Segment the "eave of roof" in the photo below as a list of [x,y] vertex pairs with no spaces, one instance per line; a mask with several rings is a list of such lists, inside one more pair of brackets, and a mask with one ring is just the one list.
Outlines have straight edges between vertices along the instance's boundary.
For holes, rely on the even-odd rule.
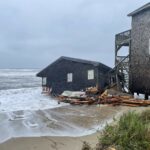
[[87,60],[76,58],[69,57],[63,56],[62,55],[61,59],[69,60],[70,61],[77,62],[81,63],[95,65],[93,66],[97,66],[101,63],[100,62]]
[[148,3],[143,6],[128,14],[128,16],[133,16],[141,12],[150,8],[150,3]]
[[62,56],[55,61],[49,65],[37,74],[37,76],[41,76],[41,74],[45,72],[51,65],[53,65],[59,61],[65,59],[63,60],[67,60],[80,63],[89,64],[94,66],[97,67],[101,65],[102,65],[110,69],[113,69],[101,63],[100,62],[87,60],[75,58],[63,56]]

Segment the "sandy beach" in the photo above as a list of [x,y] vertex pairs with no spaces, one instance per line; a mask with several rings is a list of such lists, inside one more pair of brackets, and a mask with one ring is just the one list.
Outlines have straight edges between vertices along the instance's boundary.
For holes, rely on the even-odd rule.
[[[55,118],[55,119],[59,120],[58,124],[55,124],[48,119],[43,120],[44,115],[46,115],[41,111],[34,112],[38,117],[42,119],[44,123],[48,125],[46,129],[42,128],[36,129],[31,128],[30,131],[31,134],[28,136],[23,136],[15,137],[15,136],[4,142],[0,144],[0,150],[80,150],[84,141],[85,141],[89,142],[93,147],[97,142],[97,137],[100,136],[100,131],[104,128],[105,124],[114,118],[112,117],[117,117],[128,110],[130,109],[126,107],[98,106],[66,106],[64,107],[56,108],[53,110],[47,110],[46,112],[50,114],[51,114],[52,118],[54,114]],[[61,129],[62,130],[61,134],[63,135],[59,136],[51,136],[50,131],[51,133],[52,129],[56,130],[56,131]],[[72,136],[62,136],[67,132],[63,129],[65,128],[69,128],[70,127],[63,123],[65,122],[74,125],[68,130],[66,131]],[[44,132],[47,131],[48,136],[44,136],[44,134],[40,133],[39,130]],[[39,132],[39,134],[35,136],[33,132],[34,129],[36,132]],[[17,122],[14,122],[14,125],[18,124],[21,120],[17,120]],[[26,132],[30,132],[25,127],[23,130]],[[64,116],[65,114],[65,117],[61,118],[62,114]],[[60,116],[57,118],[56,114]],[[83,137],[82,134],[86,134]],[[20,125],[20,129],[21,127],[23,125]],[[93,128],[95,130],[90,130]],[[16,133],[18,132],[16,128]],[[100,130],[98,131],[96,133],[96,130]],[[39,124],[42,123],[42,122],[39,122]]]
[[96,133],[91,135],[80,137],[38,137],[20,138],[14,138],[2,144],[0,144],[0,150],[80,150],[82,147],[83,141],[87,141],[88,142],[93,146],[97,143],[97,136],[100,134]]
[[98,130],[101,130],[107,122],[111,122],[113,117],[117,116],[118,115],[123,111],[122,107],[100,106],[92,105],[94,106],[74,106],[68,105],[70,106],[64,106],[56,108],[43,110],[29,111],[28,110],[20,111],[8,112],[0,113],[0,117],[1,121],[0,126],[0,143],[4,142],[9,139],[13,137],[30,137],[51,136],[63,136],[76,137],[88,135],[94,133]]
[[[100,130],[92,134],[91,134],[84,136],[73,137],[71,136],[41,136],[31,137],[33,136],[27,137],[22,137],[12,138],[0,144],[0,150],[81,150],[83,142],[84,141],[88,142],[93,148],[96,144],[100,135],[100,133],[104,127],[99,129]],[[78,125],[86,128],[92,125],[94,120],[97,119],[102,122],[103,120],[104,122],[104,118],[109,118],[118,117],[125,112],[130,111],[136,111],[140,112],[146,109],[149,109],[149,107],[146,108],[144,107],[133,108],[129,107],[117,107],[107,106],[99,107],[95,106],[87,107],[83,106],[85,107],[73,107],[76,108],[70,111],[75,113],[78,110],[82,108],[83,111],[87,110],[87,111],[91,113],[95,113],[95,115],[94,119],[88,118],[87,118],[88,114],[85,118],[87,119],[83,119],[85,117],[78,116],[77,118],[77,116],[72,119],[71,120],[72,116],[70,118],[68,115],[67,119],[73,123],[78,124]],[[62,107],[64,108],[58,108],[54,110],[58,113],[60,111],[65,113],[64,109],[65,109],[67,114],[67,107]],[[75,129],[72,129],[72,135],[76,132]],[[70,107],[72,106],[68,106],[68,110]],[[118,112],[120,112],[119,114],[118,116]]]

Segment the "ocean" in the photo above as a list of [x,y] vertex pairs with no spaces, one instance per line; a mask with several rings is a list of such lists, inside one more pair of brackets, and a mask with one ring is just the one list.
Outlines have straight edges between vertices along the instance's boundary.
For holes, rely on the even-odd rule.
[[36,75],[39,70],[35,69],[1,69],[0,72],[0,112],[9,112],[23,110],[34,110],[45,109],[59,107],[62,105],[58,105],[57,101],[55,100],[50,99],[50,97],[41,94],[42,89],[41,88],[41,79],[37,77],[36,76]]
[[14,137],[23,137],[46,136],[73,136],[71,137],[81,136],[93,133],[99,129],[103,128],[106,123],[112,121],[113,116],[118,114],[122,111],[120,107],[116,108],[101,106],[102,107],[92,106],[72,106],[68,104],[64,103],[58,104],[57,100],[53,99],[49,96],[41,94],[42,90],[41,85],[41,78],[36,77],[36,73],[40,70],[36,69],[0,69],[0,143]]

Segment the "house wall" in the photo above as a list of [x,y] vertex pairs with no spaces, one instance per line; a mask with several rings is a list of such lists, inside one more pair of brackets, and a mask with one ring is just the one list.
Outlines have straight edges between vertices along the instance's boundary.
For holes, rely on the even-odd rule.
[[[60,61],[53,65],[49,67],[48,71],[47,72],[47,85],[48,87],[52,87],[52,92],[58,94],[62,93],[65,90],[71,90],[76,91],[84,89],[88,87],[95,86],[97,85],[97,83],[101,84],[102,89],[104,85],[102,80],[100,81],[98,77],[98,73],[100,73],[100,72],[97,67],[93,66],[94,65],[85,64],[77,62],[74,62],[66,60],[60,60]],[[92,80],[88,80],[88,70],[94,70],[94,79]],[[69,73],[73,73],[73,81],[71,82],[67,82],[67,74]],[[101,78],[103,79],[102,76]]]
[[141,93],[146,94],[150,94],[150,51],[149,47],[150,31],[150,10],[146,10],[148,11],[144,11],[132,17],[132,22],[131,41],[130,60],[130,82],[129,80],[130,86],[130,91],[133,92]]
[[110,72],[111,68],[106,67],[102,65],[101,64],[98,68],[99,71],[98,80],[99,89],[103,91],[105,87],[106,88],[110,83],[110,77],[109,70]]

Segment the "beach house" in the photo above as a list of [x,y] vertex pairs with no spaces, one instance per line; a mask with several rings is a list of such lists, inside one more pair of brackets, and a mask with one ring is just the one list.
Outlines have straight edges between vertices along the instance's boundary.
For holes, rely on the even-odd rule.
[[[145,99],[148,99],[148,95],[150,95],[150,3],[147,3],[147,4],[139,8],[127,15],[132,18],[132,25],[131,30],[128,30],[120,33],[115,36],[115,67],[117,80],[117,84],[119,88],[125,88],[129,90],[132,94],[136,92],[137,93],[145,94]],[[119,53],[122,48],[127,46],[128,48],[128,54],[124,56],[120,56]],[[120,75],[122,75],[122,78],[120,78]]]
[[73,58],[63,56],[59,58],[54,62],[38,73],[37,76],[42,78],[42,83],[43,89],[50,92],[54,94],[61,94],[62,92],[66,90],[73,91],[79,91],[84,90],[89,87],[96,87],[100,90],[103,91],[105,87],[109,84],[109,79],[107,74],[111,69],[111,68],[99,62],[86,60]]

